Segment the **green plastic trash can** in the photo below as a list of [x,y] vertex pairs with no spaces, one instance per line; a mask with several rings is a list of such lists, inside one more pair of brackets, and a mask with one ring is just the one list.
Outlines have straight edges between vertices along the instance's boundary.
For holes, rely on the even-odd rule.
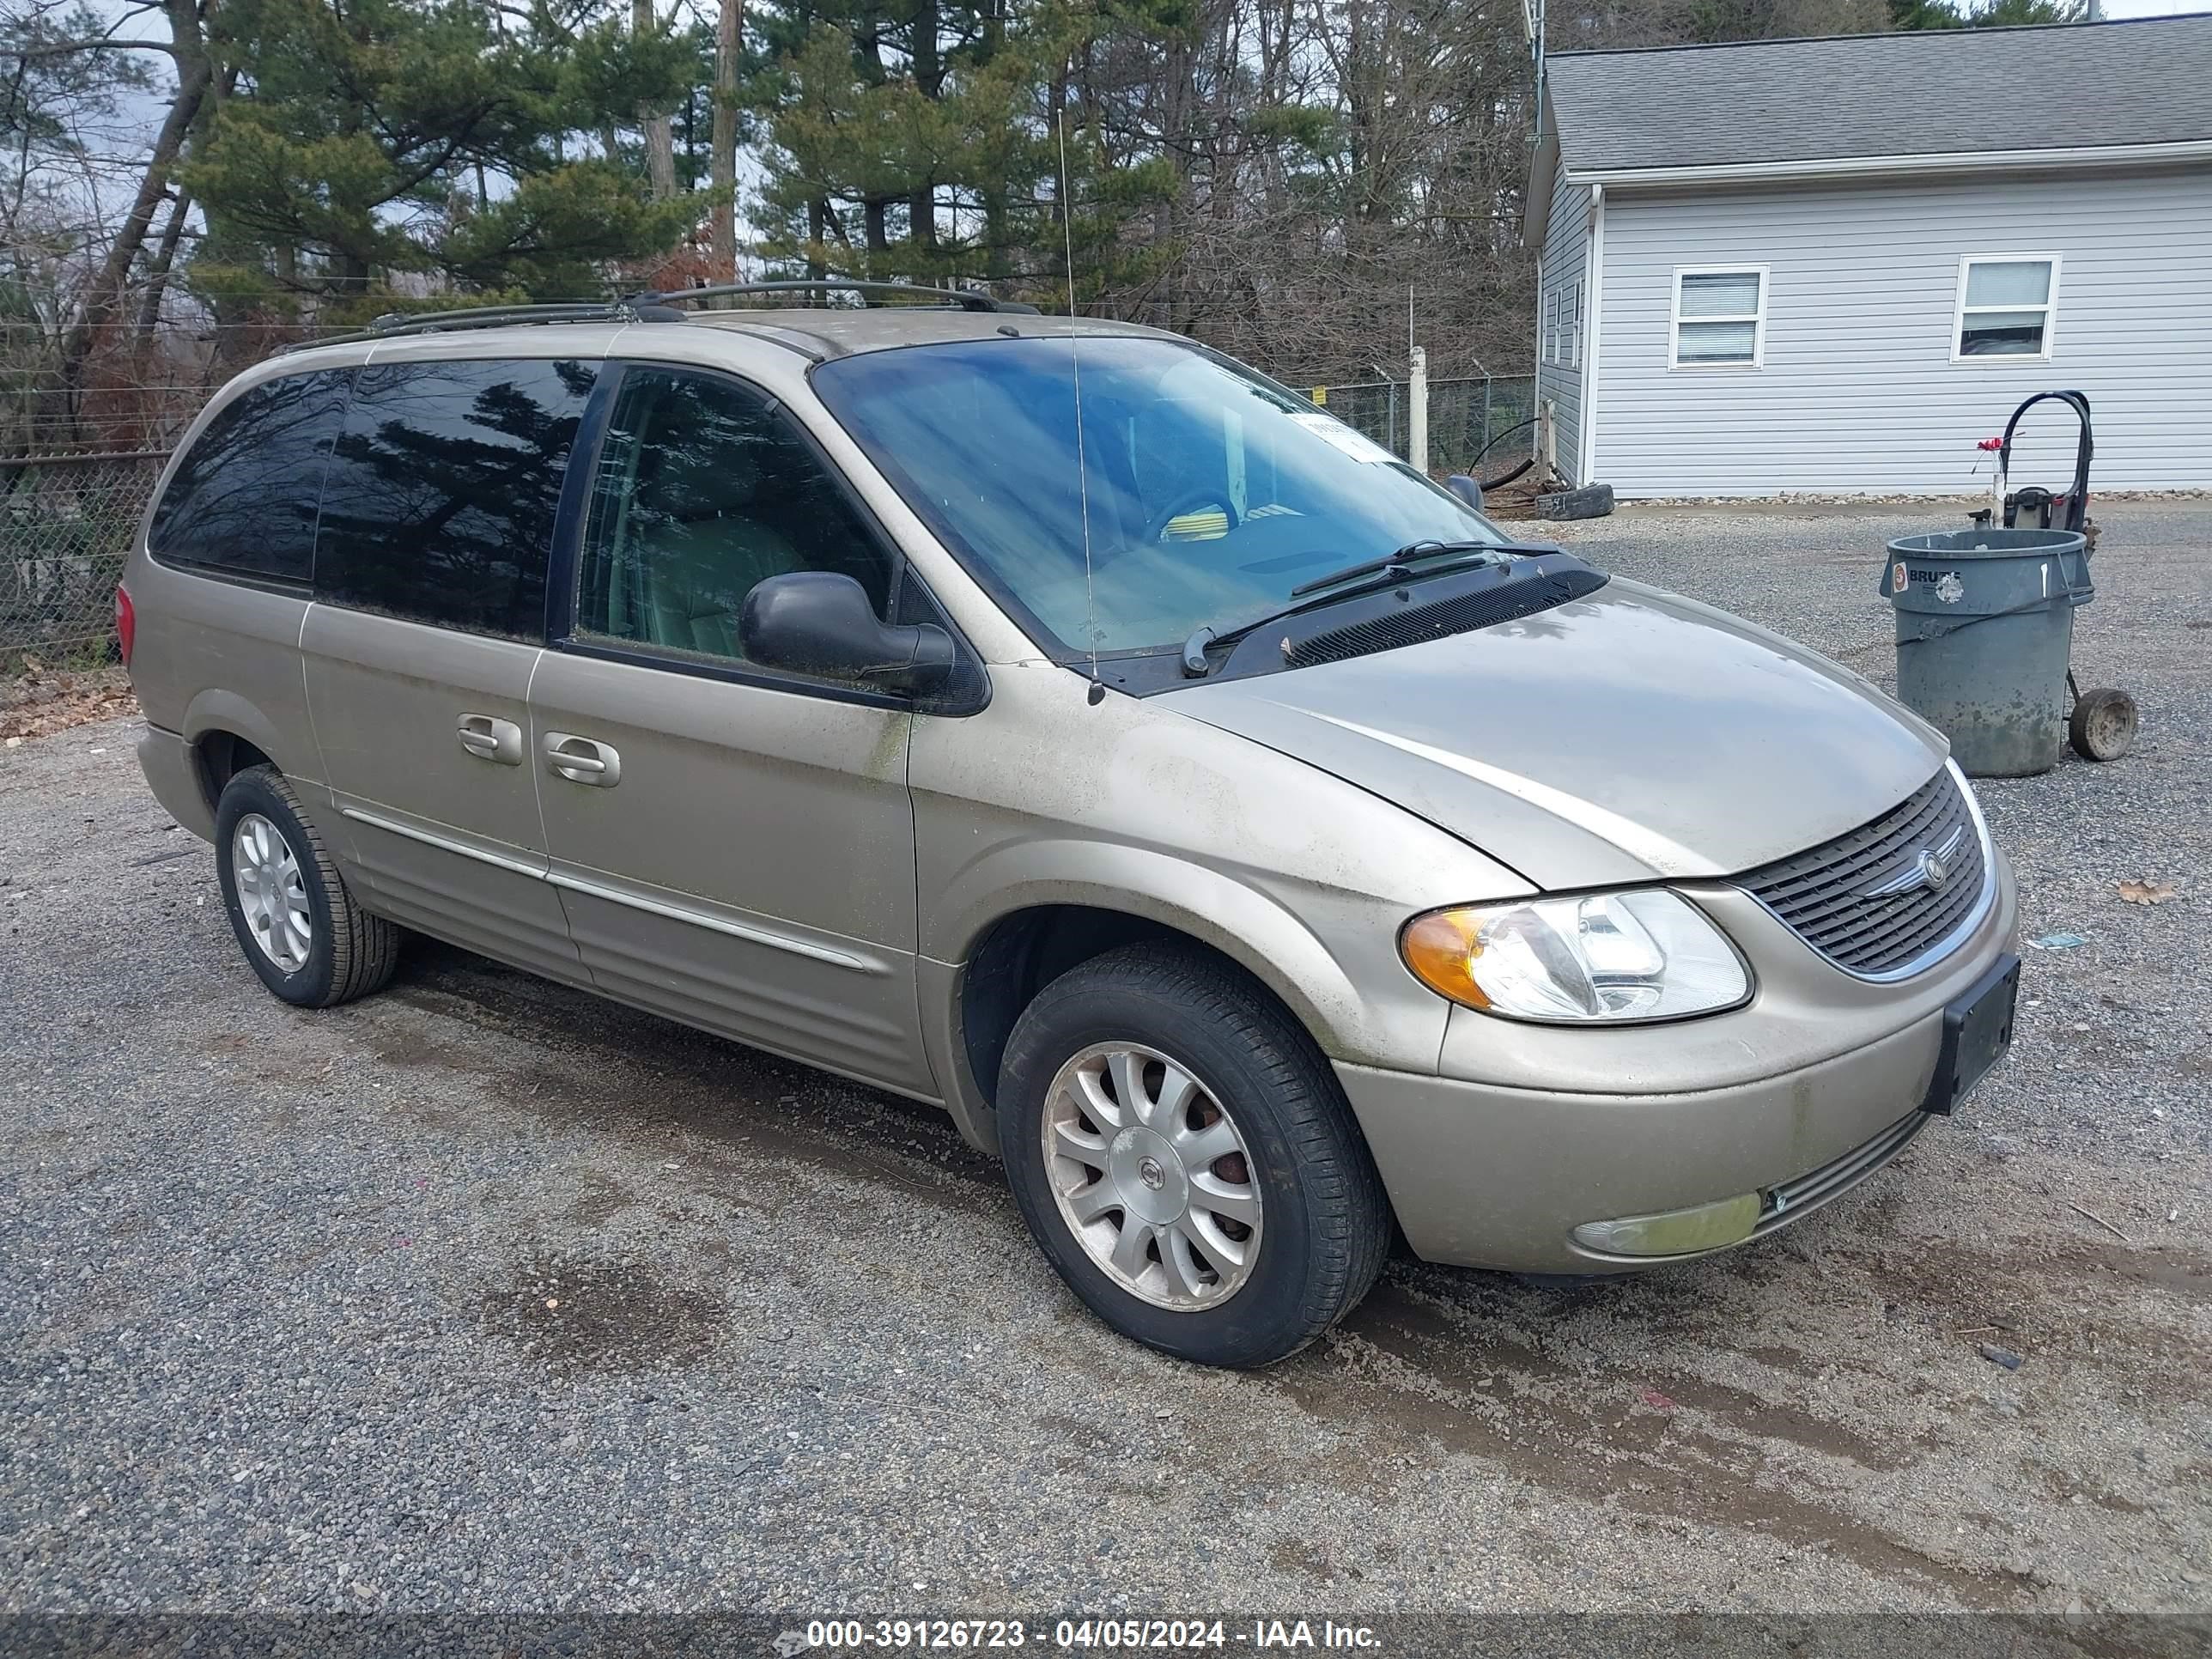
[[1892,540],[1880,588],[1895,610],[1899,696],[1905,703],[1948,735],[1957,763],[1972,777],[2025,776],[2046,772],[2057,763],[2072,702],[2068,685],[2074,610],[2094,598],[2083,534],[2059,530],[1978,528]]

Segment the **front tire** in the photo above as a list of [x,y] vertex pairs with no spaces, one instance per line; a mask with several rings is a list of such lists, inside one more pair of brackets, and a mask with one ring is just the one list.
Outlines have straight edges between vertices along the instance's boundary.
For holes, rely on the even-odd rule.
[[261,765],[241,770],[228,780],[218,803],[216,840],[219,885],[240,949],[270,993],[295,1006],[323,1009],[381,989],[396,969],[400,933],[395,924],[361,909],[300,807],[291,785],[274,767]]
[[1248,975],[1197,950],[1137,944],[1092,958],[1048,985],[1019,1017],[1003,1057],[998,1099],[1001,1152],[1018,1205],[1037,1244],[1075,1294],[1113,1328],[1166,1352],[1204,1364],[1244,1368],[1269,1364],[1304,1348],[1358,1303],[1379,1273],[1390,1237],[1388,1201],[1339,1085],[1311,1038]]

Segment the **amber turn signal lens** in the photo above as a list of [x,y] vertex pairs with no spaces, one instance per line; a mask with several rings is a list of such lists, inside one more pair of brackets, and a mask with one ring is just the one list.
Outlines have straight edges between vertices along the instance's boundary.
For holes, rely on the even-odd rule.
[[1474,913],[1461,910],[1433,912],[1413,920],[1405,929],[1401,940],[1401,955],[1412,972],[1425,985],[1446,998],[1480,1010],[1491,1009],[1491,1000],[1473,977],[1473,963],[1482,950],[1479,932],[1481,918]]

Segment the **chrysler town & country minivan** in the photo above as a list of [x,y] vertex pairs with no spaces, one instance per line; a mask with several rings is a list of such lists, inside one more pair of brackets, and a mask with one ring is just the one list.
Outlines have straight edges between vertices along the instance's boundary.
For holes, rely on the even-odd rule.
[[1035,1240],[1077,1296],[1115,1328],[1180,1356],[1247,1366],[1294,1352],[1358,1302],[1396,1237],[1425,1260],[1543,1274],[1599,1274],[1702,1255],[1784,1227],[1887,1164],[2003,1053],[2017,974],[2013,879],[1941,737],[1849,672],[1765,629],[1524,542],[1302,398],[1186,339],[1132,325],[1050,319],[964,294],[941,303],[689,312],[663,302],[431,318],[278,356],[226,386],[178,448],[118,594],[120,637],[146,717],[143,769],[166,810],[216,846],[222,895],[246,961],[277,997],[321,1008],[377,990],[407,929],[945,1109],[970,1143],[999,1153]]

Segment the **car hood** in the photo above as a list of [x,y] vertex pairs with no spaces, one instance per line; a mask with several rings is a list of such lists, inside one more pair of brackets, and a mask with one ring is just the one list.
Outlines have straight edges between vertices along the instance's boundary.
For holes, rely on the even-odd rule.
[[1546,889],[1734,874],[1818,844],[1872,819],[1905,799],[1938,769],[1947,750],[1943,738],[1856,674],[1774,633],[1695,602],[1616,578],[1589,598],[1512,622],[1336,663],[1209,683],[1162,694],[1180,712],[1309,763],[1424,817]]

